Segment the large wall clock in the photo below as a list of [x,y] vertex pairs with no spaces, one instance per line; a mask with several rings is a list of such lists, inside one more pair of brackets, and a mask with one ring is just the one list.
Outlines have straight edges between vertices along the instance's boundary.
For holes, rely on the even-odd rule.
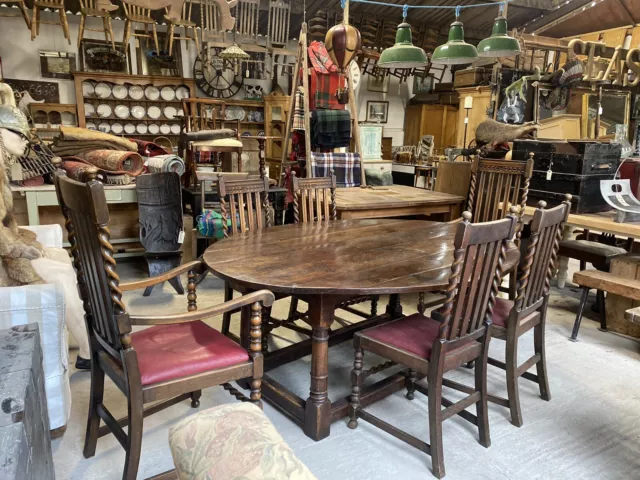
[[243,77],[239,68],[236,74],[230,63],[226,62],[218,56],[220,48],[210,48],[207,56],[207,50],[205,47],[196,60],[193,67],[193,75],[197,86],[206,94],[210,97],[223,99],[232,97],[239,92],[243,84]]

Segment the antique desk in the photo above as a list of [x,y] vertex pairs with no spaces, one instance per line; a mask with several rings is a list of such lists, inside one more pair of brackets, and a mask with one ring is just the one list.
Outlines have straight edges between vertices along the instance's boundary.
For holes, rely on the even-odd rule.
[[[295,295],[309,303],[309,323],[312,328],[312,338],[265,355],[265,371],[311,354],[311,378],[309,396],[305,401],[268,376],[263,377],[262,396],[302,426],[306,435],[317,441],[330,435],[330,424],[347,415],[349,397],[329,400],[329,346],[349,340],[356,331],[403,316],[398,294],[442,290],[446,287],[453,257],[453,244],[457,224],[412,220],[388,219],[334,221],[327,224],[297,224],[280,226],[239,235],[217,242],[206,250],[203,259],[208,269],[215,275],[230,282],[234,289],[245,293],[265,288],[280,296]],[[355,296],[389,294],[390,300],[385,312],[357,323],[330,331],[334,318],[334,307],[339,303]],[[364,406],[405,387],[405,374],[399,373],[363,389],[360,400]],[[244,307],[241,314],[240,344],[248,347],[250,310]],[[515,248],[508,251],[505,271],[517,261],[519,254]]]
[[426,216],[439,215],[441,220],[448,221],[459,217],[461,213],[460,206],[466,199],[460,196],[426,190],[403,185],[393,185],[384,187],[362,188],[358,187],[346,188],[340,188],[336,190],[336,202],[338,219],[388,218],[395,217],[422,215]]
[[[614,211],[609,212],[586,214],[569,214],[568,220],[563,233],[563,239],[570,239],[575,228],[582,228],[597,232],[609,233],[620,237],[627,238],[640,239],[640,223],[619,223],[614,221],[615,215]],[[567,278],[568,262],[568,258],[560,256],[557,276],[558,288],[564,288]],[[525,216],[532,217],[535,209],[532,205],[525,207]]]

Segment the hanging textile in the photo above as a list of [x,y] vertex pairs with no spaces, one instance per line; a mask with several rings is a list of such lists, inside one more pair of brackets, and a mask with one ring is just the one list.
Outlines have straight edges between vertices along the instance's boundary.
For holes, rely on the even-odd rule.
[[317,110],[312,112],[311,119],[311,148],[330,149],[345,147],[349,147],[351,136],[351,119],[350,112],[346,110]]
[[335,95],[337,90],[345,86],[345,79],[338,74],[338,69],[329,56],[323,42],[313,41],[308,48],[308,56],[311,64],[310,75],[310,93],[309,97],[310,105],[310,110],[323,109],[344,109],[344,105],[340,104]]
[[314,177],[325,177],[329,176],[332,170],[336,177],[337,187],[359,187],[361,184],[361,165],[360,154],[354,153],[312,153],[311,165]]

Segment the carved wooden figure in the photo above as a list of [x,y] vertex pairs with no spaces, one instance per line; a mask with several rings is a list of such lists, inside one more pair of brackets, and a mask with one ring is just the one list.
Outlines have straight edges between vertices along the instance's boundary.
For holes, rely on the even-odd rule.
[[[103,185],[94,179],[98,169],[91,169],[88,183],[75,182],[61,172],[55,175],[56,193],[64,215],[81,297],[84,305],[86,324],[91,346],[91,387],[84,453],[85,459],[95,456],[98,438],[113,433],[126,452],[122,479],[136,480],[141,451],[144,417],[188,399],[194,409],[198,407],[202,389],[221,384],[241,401],[249,401],[261,407],[261,384],[263,372],[263,357],[261,351],[261,309],[274,303],[273,293],[262,290],[220,305],[201,310],[197,310],[196,277],[204,270],[201,262],[189,262],[158,277],[129,283],[120,283],[110,240],[109,213]],[[188,272],[188,313],[153,316],[128,314],[122,299],[122,292],[145,288]],[[250,342],[246,350],[201,321],[239,308],[251,309],[251,329]],[[116,420],[103,401],[105,376],[109,377],[127,398],[128,416]],[[228,383],[249,378],[251,390],[249,399]],[[132,334],[132,325],[150,326]],[[144,409],[145,403],[154,403],[151,407]]]

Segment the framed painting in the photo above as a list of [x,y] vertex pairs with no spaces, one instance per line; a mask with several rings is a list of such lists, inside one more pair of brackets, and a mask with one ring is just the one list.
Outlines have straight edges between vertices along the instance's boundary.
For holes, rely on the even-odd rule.
[[367,101],[367,110],[366,121],[373,123],[387,123],[388,117],[389,101]]
[[76,57],[75,53],[48,51],[39,51],[40,60],[41,76],[45,78],[68,79],[72,79],[72,73],[77,70]]
[[368,74],[368,83],[367,87],[370,92],[387,93],[389,90],[390,76],[386,74],[382,74],[378,76]]
[[117,73],[124,74],[128,74],[132,73],[131,69],[130,54],[130,48],[128,44],[126,50],[123,49],[122,42],[116,42],[116,51],[111,46],[111,42],[91,39],[83,39],[81,43],[80,52],[81,70],[85,72]]
[[[167,44],[167,34],[159,32],[157,35],[160,52],[156,51],[152,38],[136,37],[136,44],[137,70],[138,75],[163,76],[182,77],[183,73],[181,51],[181,45],[179,41],[174,41],[172,55],[168,55],[168,50],[165,48]],[[137,35],[145,35],[144,31],[135,31]],[[195,48],[193,44],[189,47]]]

